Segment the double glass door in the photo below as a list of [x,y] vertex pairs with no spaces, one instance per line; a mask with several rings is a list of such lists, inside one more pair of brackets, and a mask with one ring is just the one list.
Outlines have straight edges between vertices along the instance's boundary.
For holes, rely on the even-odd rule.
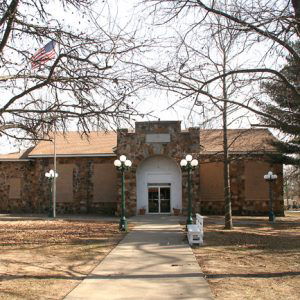
[[162,185],[148,185],[148,212],[151,213],[170,213],[170,184],[166,184]]

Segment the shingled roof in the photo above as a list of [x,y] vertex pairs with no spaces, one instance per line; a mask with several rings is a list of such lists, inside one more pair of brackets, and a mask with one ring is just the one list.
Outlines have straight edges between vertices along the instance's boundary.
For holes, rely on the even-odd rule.
[[[56,150],[57,156],[114,156],[114,151],[113,150],[117,145],[117,134],[114,132],[90,132],[89,137],[83,136],[76,132],[68,132],[64,134],[60,133],[56,134]],[[269,130],[265,129],[230,129],[228,132],[228,142],[230,146],[229,149],[231,153],[245,153],[254,152],[258,153],[265,152],[272,152],[276,151],[274,147],[269,144],[269,141],[276,140]],[[206,130],[200,130],[200,143],[201,147],[200,152],[202,154],[207,154],[211,153],[222,152],[223,134],[221,129],[208,129]],[[0,160],[20,160],[28,158],[46,157],[53,156],[53,143],[50,141],[41,141],[36,146],[21,153],[15,153],[0,155]]]
[[[56,134],[56,151],[57,155],[66,156],[80,155],[81,156],[98,156],[113,155],[113,149],[117,144],[117,134],[114,132],[90,132],[89,136],[82,135],[77,132],[68,132],[64,134],[60,133]],[[37,144],[37,146],[29,153],[29,157],[38,157],[53,156],[54,147],[53,142],[49,141],[42,141]]]
[[[231,153],[270,152],[275,152],[276,150],[270,143],[270,141],[276,141],[276,139],[271,133],[268,129],[229,129],[227,134],[228,140],[229,150]],[[200,140],[201,148],[200,153],[214,153],[223,151],[223,130],[219,129],[209,129],[207,130],[200,130]]]

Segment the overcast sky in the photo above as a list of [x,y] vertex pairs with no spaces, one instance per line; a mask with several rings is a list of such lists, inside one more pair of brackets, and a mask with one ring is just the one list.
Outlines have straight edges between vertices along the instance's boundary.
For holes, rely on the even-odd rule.
[[[103,21],[105,24],[105,18],[109,17],[117,22],[115,25],[111,24],[110,26],[115,26],[121,28],[125,27],[127,31],[138,29],[137,37],[142,37],[148,35],[154,37],[158,37],[162,39],[174,34],[175,30],[180,30],[178,23],[174,26],[170,25],[155,27],[151,25],[153,21],[151,17],[147,17],[149,12],[145,11],[143,6],[136,6],[141,0],[109,0],[109,6],[103,14]],[[196,113],[190,114],[192,103],[188,101],[178,103],[175,107],[169,108],[174,101],[176,95],[170,94],[168,95],[164,92],[146,90],[142,94],[142,101],[137,101],[137,109],[146,116],[137,118],[138,121],[155,120],[159,118],[162,120],[181,120],[183,127],[198,126],[203,121],[202,116]],[[6,153],[13,150],[13,145],[6,139],[0,138],[0,153]],[[53,13],[59,17],[63,16],[66,23],[75,24],[78,20],[76,15],[67,15],[59,10]],[[232,118],[232,127],[249,127],[249,119],[245,118],[241,121],[241,119],[237,120],[233,113]],[[156,50],[149,54],[152,59],[162,59],[162,53]],[[189,18],[187,17],[181,20],[181,29],[189,23]],[[214,127],[220,128],[220,122],[214,119]],[[250,115],[250,122],[255,122],[255,118]],[[147,112],[151,112],[151,116],[147,116]],[[102,4],[102,0],[98,3]]]

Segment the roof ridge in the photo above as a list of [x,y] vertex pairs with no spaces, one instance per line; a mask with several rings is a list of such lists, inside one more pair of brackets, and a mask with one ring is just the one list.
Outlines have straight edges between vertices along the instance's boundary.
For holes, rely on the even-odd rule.
[[[258,130],[269,131],[269,129],[267,128],[229,128],[226,130],[235,131],[243,131]],[[214,128],[210,129],[200,129],[200,132],[204,130],[211,131],[223,131],[223,129],[221,128]]]
[[[88,132],[87,133],[74,130],[69,130],[71,131],[55,131],[57,133],[77,133],[81,135],[85,135],[86,134],[88,135],[90,133],[116,133],[116,131],[112,130],[106,130],[108,131],[103,130],[99,131],[101,130],[95,130]],[[50,131],[50,133],[53,133],[54,131]]]

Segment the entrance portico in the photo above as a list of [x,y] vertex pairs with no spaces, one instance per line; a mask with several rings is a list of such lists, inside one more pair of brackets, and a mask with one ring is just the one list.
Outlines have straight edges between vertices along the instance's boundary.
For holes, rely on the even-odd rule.
[[[187,154],[193,154],[194,158],[198,156],[200,151],[199,132],[199,128],[191,128],[187,131],[181,131],[181,121],[157,121],[155,122],[137,122],[135,132],[130,132],[126,129],[122,129],[118,131],[116,153],[118,156],[124,154],[133,162],[131,172],[126,173],[126,209],[129,215],[134,215],[139,214],[140,209],[145,209],[147,214],[173,213],[173,208],[179,209],[185,213],[187,208],[187,176],[186,171],[182,173],[179,165],[180,161]],[[193,204],[199,203],[199,169],[196,169],[192,177],[193,183]],[[120,196],[118,202],[120,204]]]
[[145,208],[147,213],[171,213],[173,208],[182,209],[182,177],[180,168],[175,161],[168,157],[156,155],[148,158],[141,162],[138,167],[136,172],[137,192],[137,214],[140,208]]

